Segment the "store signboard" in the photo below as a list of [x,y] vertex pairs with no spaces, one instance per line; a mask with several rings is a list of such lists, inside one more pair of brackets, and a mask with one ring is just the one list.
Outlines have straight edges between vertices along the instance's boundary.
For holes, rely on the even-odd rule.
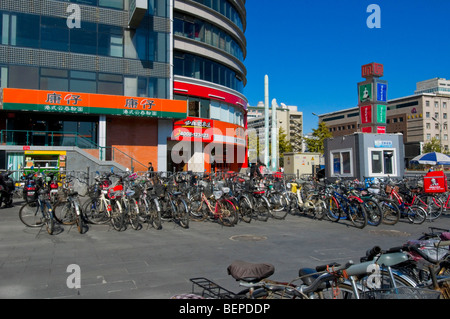
[[172,140],[181,141],[202,142],[207,143],[214,142],[222,144],[230,144],[240,146],[246,146],[245,132],[243,127],[233,124],[225,122],[214,120],[190,117],[174,123],[174,127],[172,135]]
[[183,141],[206,142],[213,142],[213,129],[214,125],[213,120],[197,118],[189,117],[185,119],[174,123],[174,127],[172,135],[172,140]]
[[143,97],[131,97],[127,96],[81,93],[56,91],[3,88],[2,110],[30,111],[35,111],[57,113],[90,114],[113,115],[140,117],[169,118],[185,118],[187,114],[187,102],[185,101],[158,99]]

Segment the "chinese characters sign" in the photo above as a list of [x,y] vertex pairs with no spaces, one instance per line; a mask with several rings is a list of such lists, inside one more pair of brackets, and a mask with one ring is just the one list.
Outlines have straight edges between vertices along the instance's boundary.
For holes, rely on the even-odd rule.
[[246,145],[244,128],[234,124],[213,120],[189,117],[184,120],[180,121],[174,123],[174,129],[172,135],[172,140],[181,141],[201,142],[208,143],[215,142],[223,144],[229,144],[241,146],[245,146]]
[[375,63],[371,63],[362,66],[362,76],[363,78],[376,77],[382,77],[384,74],[384,68],[383,64]]
[[35,111],[65,113],[116,115],[142,117],[169,118],[185,118],[187,114],[187,101],[181,101],[136,97],[132,97],[108,95],[51,91],[32,90],[5,88],[3,91],[3,110]]
[[213,139],[213,120],[196,118],[189,117],[184,120],[174,123],[174,127],[172,139],[180,141],[183,140],[183,141],[206,142],[211,142]]

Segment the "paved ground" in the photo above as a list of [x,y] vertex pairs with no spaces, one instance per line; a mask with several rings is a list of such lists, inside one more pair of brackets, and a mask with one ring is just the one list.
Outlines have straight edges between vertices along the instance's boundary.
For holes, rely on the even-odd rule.
[[[227,275],[226,268],[233,260],[245,260],[251,262],[266,262],[274,264],[276,269],[273,279],[290,280],[297,276],[299,268],[335,261],[359,260],[366,250],[377,244],[385,249],[405,243],[409,239],[415,239],[431,226],[450,229],[450,216],[444,216],[432,223],[428,221],[421,225],[413,225],[403,220],[393,226],[381,225],[377,227],[368,226],[361,230],[350,226],[347,222],[335,223],[314,220],[304,217],[290,216],[280,221],[271,219],[267,222],[240,223],[235,227],[227,228],[211,222],[191,223],[190,229],[183,229],[171,223],[163,223],[163,229],[158,231],[152,228],[135,231],[131,229],[119,233],[106,225],[101,226],[91,225],[86,234],[80,235],[75,227],[65,226],[60,233],[52,236],[47,234],[45,230],[26,228],[18,218],[19,202],[14,208],[0,209],[0,298],[135,298],[166,299],[176,294],[191,292],[190,277],[207,277],[233,291],[239,291],[238,283]],[[73,279],[74,273],[67,267],[74,264],[80,268],[81,288],[70,289],[66,283],[76,283]]]

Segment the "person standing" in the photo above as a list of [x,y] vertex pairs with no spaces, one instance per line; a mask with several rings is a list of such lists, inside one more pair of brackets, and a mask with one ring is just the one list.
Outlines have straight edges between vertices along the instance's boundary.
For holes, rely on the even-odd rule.
[[151,162],[147,163],[149,164],[148,169],[148,173],[149,177],[153,177],[154,175],[154,169]]

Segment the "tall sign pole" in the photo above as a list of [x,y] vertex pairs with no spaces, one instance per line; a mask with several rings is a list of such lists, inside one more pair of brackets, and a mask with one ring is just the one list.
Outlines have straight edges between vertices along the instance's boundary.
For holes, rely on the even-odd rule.
[[384,75],[384,65],[377,63],[371,63],[362,66],[362,77],[367,80],[358,83],[358,103],[360,114],[361,132],[366,133],[371,133],[386,134],[386,127],[387,97],[388,85],[387,81],[378,79]]

